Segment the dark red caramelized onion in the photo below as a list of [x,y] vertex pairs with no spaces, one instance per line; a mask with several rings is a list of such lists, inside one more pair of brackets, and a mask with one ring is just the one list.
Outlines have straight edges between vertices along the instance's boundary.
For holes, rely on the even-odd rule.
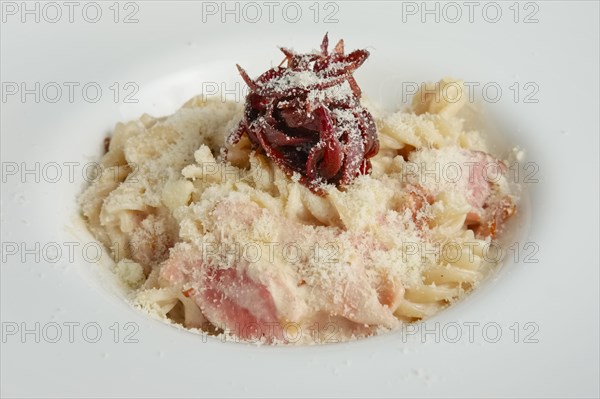
[[344,41],[340,40],[332,52],[328,52],[328,37],[326,33],[319,52],[298,55],[291,50],[282,48],[285,58],[280,65],[267,71],[254,80],[238,65],[239,72],[251,90],[246,98],[244,116],[238,127],[228,138],[229,144],[236,144],[245,133],[254,147],[261,150],[289,176],[298,174],[300,182],[317,194],[323,194],[322,184],[333,184],[338,187],[348,184],[359,175],[369,173],[371,168],[369,159],[377,153],[379,148],[375,124],[371,115],[360,103],[361,91],[352,75],[355,70],[362,65],[369,55],[367,50],[357,50],[344,55]]

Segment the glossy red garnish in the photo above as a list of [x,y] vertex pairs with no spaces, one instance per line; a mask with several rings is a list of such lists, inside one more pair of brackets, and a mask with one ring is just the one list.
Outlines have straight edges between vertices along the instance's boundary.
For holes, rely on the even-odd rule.
[[185,297],[191,297],[195,295],[196,291],[192,288],[187,288],[189,289],[185,290],[182,292]]
[[251,90],[246,98],[244,116],[237,129],[228,138],[229,144],[236,144],[245,133],[255,148],[259,148],[289,176],[296,174],[300,176],[299,181],[316,193],[323,194],[321,184],[347,185],[360,174],[368,174],[371,168],[369,158],[375,155],[379,149],[375,124],[371,115],[360,103],[361,91],[352,75],[355,70],[362,65],[370,54],[365,50],[357,50],[345,55],[343,39],[339,41],[332,52],[328,52],[328,35],[324,36],[320,52],[297,54],[291,50],[282,48],[285,57],[280,66],[270,69],[253,81],[238,64],[238,71]]

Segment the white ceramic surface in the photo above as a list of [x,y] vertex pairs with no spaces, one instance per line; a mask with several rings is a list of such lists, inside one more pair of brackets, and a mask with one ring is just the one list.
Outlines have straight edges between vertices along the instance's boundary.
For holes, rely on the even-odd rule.
[[[1,49],[2,110],[0,115],[2,148],[1,387],[3,396],[101,397],[106,396],[414,396],[599,396],[598,160],[599,58],[598,3],[557,1],[478,3],[474,5],[410,2],[251,3],[227,4],[233,14],[224,13],[222,3],[139,1],[126,3],[74,3],[71,16],[67,5],[30,2],[26,13],[21,2],[2,2]],[[348,48],[369,48],[372,56],[356,75],[365,93],[390,108],[402,105],[403,83],[436,80],[448,74],[471,82],[476,98],[498,122],[507,141],[525,148],[538,182],[530,182],[531,206],[519,236],[517,260],[513,250],[498,275],[466,300],[426,322],[427,334],[400,332],[356,342],[310,347],[261,347],[208,340],[153,320],[126,304],[101,277],[102,262],[88,262],[96,257],[89,237],[78,243],[73,234],[74,199],[85,183],[81,172],[101,154],[101,140],[116,122],[138,117],[141,113],[168,114],[211,81],[229,90],[241,81],[233,65],[240,62],[253,76],[281,60],[276,45],[305,49],[316,48],[326,30],[333,41],[343,36]],[[497,103],[493,91],[482,93],[483,87],[503,90]],[[137,88],[135,104],[122,101]],[[98,102],[92,102],[96,86],[103,90]],[[34,91],[21,97],[24,87]],[[55,103],[57,86],[63,90]],[[70,102],[68,86],[75,88]],[[88,83],[87,97],[80,90]]]

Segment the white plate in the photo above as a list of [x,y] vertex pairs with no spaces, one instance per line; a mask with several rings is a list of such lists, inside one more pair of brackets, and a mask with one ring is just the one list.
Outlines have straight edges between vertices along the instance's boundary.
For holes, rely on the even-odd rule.
[[[598,2],[477,3],[471,8],[463,3],[380,2],[274,3],[271,23],[267,4],[228,4],[237,14],[223,13],[221,2],[139,2],[75,3],[71,16],[65,4],[28,3],[29,14],[21,2],[2,2],[2,222],[1,314],[2,326],[1,386],[3,396],[308,396],[598,396],[598,264],[598,108]],[[77,243],[68,227],[75,209],[74,199],[84,186],[83,167],[100,156],[102,139],[115,123],[139,116],[143,112],[162,115],[173,111],[186,99],[202,90],[202,82],[213,82],[231,90],[240,81],[233,64],[240,63],[254,76],[281,60],[276,45],[305,49],[316,48],[326,30],[333,41],[343,36],[349,48],[369,48],[372,56],[356,75],[365,93],[392,108],[403,103],[403,82],[419,82],[451,75],[471,82],[477,98],[501,123],[508,140],[525,148],[529,160],[539,168],[531,184],[531,226],[523,231],[516,248],[494,282],[485,285],[465,301],[427,322],[428,334],[392,334],[351,343],[312,347],[261,347],[207,340],[146,317],[122,301],[96,274],[103,264],[94,261],[94,244]],[[122,101],[137,88],[135,104]],[[93,103],[95,86],[103,90],[98,102]],[[21,98],[23,81],[33,92]],[[497,86],[503,90],[498,102],[492,104]],[[68,82],[76,84],[71,103]],[[35,98],[35,81],[40,83],[38,103]],[[55,103],[57,85],[62,87],[62,94]],[[86,98],[80,89],[89,82]],[[453,342],[457,330],[463,335]]]

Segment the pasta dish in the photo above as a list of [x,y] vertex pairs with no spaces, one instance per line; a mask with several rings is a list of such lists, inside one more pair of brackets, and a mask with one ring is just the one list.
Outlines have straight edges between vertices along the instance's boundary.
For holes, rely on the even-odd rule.
[[341,341],[374,335],[432,315],[456,301],[474,288],[499,261],[488,254],[517,208],[519,194],[506,176],[508,161],[491,154],[481,132],[466,127],[468,105],[461,81],[449,79],[423,85],[408,109],[387,113],[365,98],[352,74],[370,55],[365,49],[345,53],[343,40],[330,50],[326,35],[319,51],[302,53],[283,48],[285,61],[254,79],[240,66],[239,71],[250,90],[244,104],[194,97],[173,114],[159,119],[145,114],[138,120],[117,124],[102,159],[103,173],[80,195],[81,212],[91,232],[108,249],[115,261],[114,271],[130,290],[132,301],[141,308],[172,323],[237,340],[271,343],[303,344]]

